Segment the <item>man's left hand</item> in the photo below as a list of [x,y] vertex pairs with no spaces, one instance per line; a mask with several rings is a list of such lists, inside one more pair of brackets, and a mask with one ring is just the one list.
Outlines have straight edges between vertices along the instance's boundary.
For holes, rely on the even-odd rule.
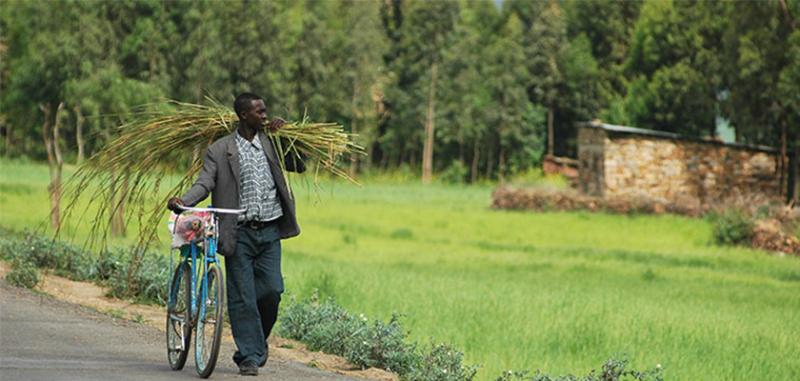
[[286,123],[286,121],[281,118],[275,118],[268,122],[267,128],[272,132],[274,132],[283,127]]

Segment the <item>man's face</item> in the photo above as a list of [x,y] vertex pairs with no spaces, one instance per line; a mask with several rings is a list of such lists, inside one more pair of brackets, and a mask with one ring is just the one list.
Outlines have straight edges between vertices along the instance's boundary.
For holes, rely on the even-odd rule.
[[246,112],[244,114],[243,122],[249,127],[259,131],[263,128],[267,121],[267,110],[264,101],[259,99],[260,100],[252,100],[250,109]]

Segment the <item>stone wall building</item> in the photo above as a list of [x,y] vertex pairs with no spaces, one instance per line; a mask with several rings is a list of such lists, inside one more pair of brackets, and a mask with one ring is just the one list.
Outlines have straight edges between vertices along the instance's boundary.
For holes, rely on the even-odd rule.
[[683,137],[672,133],[590,122],[581,124],[578,133],[579,189],[588,194],[602,197],[629,196],[642,196],[672,202],[690,202],[702,205],[734,195],[758,195],[778,199],[783,195],[780,178],[779,151],[769,147],[725,143],[717,141]]

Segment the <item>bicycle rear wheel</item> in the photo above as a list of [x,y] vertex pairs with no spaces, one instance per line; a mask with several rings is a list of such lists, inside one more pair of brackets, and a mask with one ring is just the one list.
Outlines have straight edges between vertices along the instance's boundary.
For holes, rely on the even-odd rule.
[[191,336],[191,326],[190,315],[191,295],[190,291],[191,285],[189,266],[186,262],[181,262],[175,270],[172,280],[171,287],[167,303],[166,333],[168,362],[173,370],[181,370],[184,366],[188,355]]
[[197,322],[197,327],[195,347],[195,361],[197,373],[203,378],[209,377],[215,368],[220,346],[224,313],[225,287],[224,279],[220,268],[216,265],[212,264],[207,271],[208,285],[208,293],[202,302],[205,307],[201,306]]

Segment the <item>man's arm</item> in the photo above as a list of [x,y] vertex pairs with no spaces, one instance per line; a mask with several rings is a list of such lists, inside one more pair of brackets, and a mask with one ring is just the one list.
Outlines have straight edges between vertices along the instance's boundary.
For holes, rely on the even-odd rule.
[[206,152],[203,167],[197,180],[187,192],[181,198],[175,197],[169,200],[167,208],[177,213],[181,212],[176,207],[176,205],[184,205],[193,206],[207,198],[210,192],[214,190],[217,170],[217,164],[211,152],[210,146]]

